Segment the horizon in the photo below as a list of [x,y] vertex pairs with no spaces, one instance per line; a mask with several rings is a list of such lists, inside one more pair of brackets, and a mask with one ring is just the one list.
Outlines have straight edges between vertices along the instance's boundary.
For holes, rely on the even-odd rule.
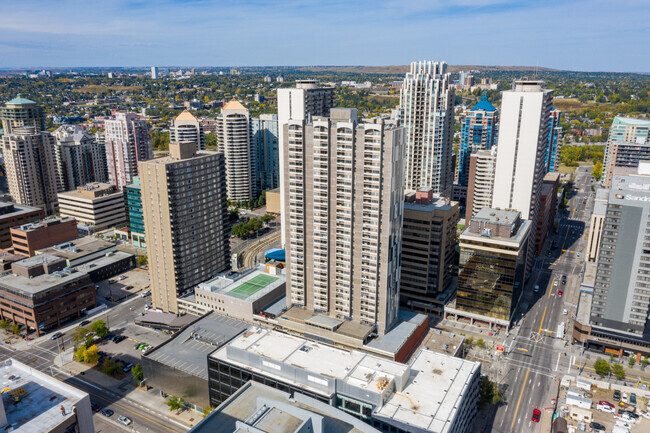
[[565,71],[643,73],[650,71],[650,58],[638,54],[638,47],[650,45],[647,3],[639,0],[623,0],[615,3],[604,0],[550,0],[543,2],[528,0],[445,0],[397,2],[393,0],[361,1],[350,4],[341,0],[295,1],[246,0],[231,4],[204,0],[161,0],[154,4],[140,0],[119,0],[95,3],[78,0],[45,1],[27,0],[5,10],[0,18],[0,68],[35,68],[148,67],[161,63],[182,65],[211,64],[235,67],[291,67],[347,65],[367,66],[408,64],[411,60],[430,59],[447,61],[451,65],[528,65]]

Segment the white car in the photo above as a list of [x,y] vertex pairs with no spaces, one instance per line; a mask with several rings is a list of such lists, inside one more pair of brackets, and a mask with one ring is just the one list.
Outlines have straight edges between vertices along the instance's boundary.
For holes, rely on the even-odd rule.
[[626,404],[629,403],[629,398],[627,393],[623,392],[621,398],[621,402]]
[[150,295],[151,293],[151,291],[149,290],[145,290],[147,291],[142,292],[141,296],[144,297],[146,297]]
[[599,403],[596,408],[599,411],[610,413],[616,413],[615,408],[611,406]]
[[554,287],[560,286],[559,285],[559,280],[556,279],[554,282]]
[[119,422],[123,423],[123,424],[128,426],[129,425],[132,423],[132,420],[124,416],[120,416],[118,419]]

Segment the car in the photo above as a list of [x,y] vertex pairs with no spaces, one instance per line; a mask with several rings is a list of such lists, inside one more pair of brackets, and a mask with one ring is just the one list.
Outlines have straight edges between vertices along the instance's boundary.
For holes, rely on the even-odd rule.
[[537,283],[534,287],[534,292],[537,293],[540,291],[540,287]]
[[619,390],[615,390],[613,396],[613,400],[616,401],[620,401],[621,395]]
[[144,297],[146,297],[150,295],[151,293],[151,291],[149,290],[145,290],[147,291],[142,292],[141,296]]
[[119,343],[127,338],[126,336],[117,336],[113,338],[114,343]]
[[619,409],[618,414],[626,417],[633,420],[637,420],[639,419],[639,415],[634,412],[634,411],[622,409]]
[[107,417],[111,417],[114,413],[111,409],[103,409],[102,411],[101,409],[101,414]]
[[133,289],[133,286],[132,285],[128,285],[124,287],[125,290],[129,290]]
[[598,405],[602,405],[611,407],[612,408],[616,407],[615,406],[615,405],[607,401],[599,401]]
[[120,275],[122,276],[118,277],[118,280],[121,281],[127,278],[128,277],[124,275]]
[[630,396],[630,403],[632,406],[636,406],[637,402],[636,395],[635,393],[631,393]]
[[132,422],[132,420],[124,416],[120,416],[118,419],[118,421],[127,426],[131,424]]
[[537,422],[539,422],[541,417],[541,412],[539,409],[535,408],[533,411],[532,418],[531,416],[532,421]]
[[558,296],[562,296],[563,294],[563,290],[558,290]]
[[51,340],[55,340],[62,337],[63,335],[63,333],[59,332],[54,333],[51,337]]
[[147,303],[144,307],[144,310],[147,311],[151,308]]
[[102,409],[101,408],[97,403],[91,402],[91,408],[93,412],[98,412]]
[[614,405],[608,402],[599,402],[599,403],[596,408],[598,411],[610,413],[615,413],[615,410]]
[[586,204],[586,201],[583,201],[583,204]]
[[607,429],[603,425],[597,422],[591,422],[589,425],[590,428],[593,429],[594,433],[596,431],[604,431]]
[[623,392],[621,398],[621,403],[623,403],[627,404],[629,402],[629,398],[627,393],[625,392]]
[[642,411],[641,410],[640,415],[643,417],[649,420],[650,420],[650,412],[646,411]]
[[129,363],[123,366],[122,371],[126,373],[132,369],[133,365],[132,363]]
[[92,322],[88,320],[82,320],[84,321],[80,322],[78,326],[81,327],[83,327],[88,325]]

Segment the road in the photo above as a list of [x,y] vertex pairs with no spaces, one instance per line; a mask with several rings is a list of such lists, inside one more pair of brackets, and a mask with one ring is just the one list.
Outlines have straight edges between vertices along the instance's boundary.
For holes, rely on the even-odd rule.
[[254,267],[259,261],[259,255],[269,249],[275,244],[279,244],[281,232],[277,230],[261,238],[255,243],[248,246],[242,253],[242,266],[244,269]]
[[[95,414],[96,430],[100,432],[98,425],[104,426],[100,431],[111,432],[169,433],[186,432],[190,426],[185,426],[170,418],[165,414],[154,410],[126,396],[131,389],[123,389],[117,388],[109,389],[87,381],[83,376],[72,376],[55,365],[55,357],[65,350],[69,352],[73,347],[72,334],[76,328],[76,324],[72,324],[63,329],[64,336],[54,341],[47,335],[31,342],[26,346],[17,348],[7,345],[0,346],[0,362],[12,358],[49,375],[55,376],[61,380],[89,393],[92,402],[99,404],[103,408],[112,409],[115,413],[112,417],[107,418],[100,414]],[[144,304],[149,300],[138,295],[129,300],[118,304],[95,318],[106,320],[110,323],[111,332],[118,332],[128,320],[132,320],[135,311],[142,311]],[[117,417],[123,415],[133,420],[133,424],[127,427],[117,422]]]
[[[542,426],[531,420],[532,410],[537,407],[548,417],[552,413],[553,401],[557,391],[557,379],[568,372],[570,356],[565,355],[568,349],[562,339],[556,338],[559,325],[564,322],[568,332],[572,315],[575,311],[581,279],[583,254],[586,244],[585,235],[593,204],[593,193],[590,187],[591,169],[581,167],[576,172],[574,187],[580,189],[570,198],[567,210],[560,220],[558,233],[546,243],[557,242],[558,248],[553,249],[550,257],[543,253],[535,262],[533,274],[530,279],[518,313],[519,326],[509,332],[503,343],[507,354],[497,362],[497,380],[504,391],[505,404],[499,407],[487,431],[498,432],[539,432]],[[531,289],[537,284],[543,289],[536,293]],[[562,284],[562,274],[567,276],[566,285]],[[565,292],[560,297],[558,290]],[[556,279],[559,285],[554,286]]]

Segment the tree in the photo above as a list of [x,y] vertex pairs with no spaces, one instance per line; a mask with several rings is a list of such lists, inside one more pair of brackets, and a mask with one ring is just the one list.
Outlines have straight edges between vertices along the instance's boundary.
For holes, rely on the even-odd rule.
[[140,266],[146,266],[148,263],[148,259],[146,255],[139,255],[137,258],[137,265]]
[[650,362],[647,355],[641,359],[641,364],[644,369]]
[[481,338],[480,339],[476,341],[476,345],[480,348],[485,348],[486,346],[486,345],[485,341]]
[[21,327],[19,324],[15,323],[14,323],[10,325],[10,332],[11,332],[16,335],[19,335],[21,331]]
[[99,348],[95,345],[91,345],[90,347],[85,350],[84,357],[84,362],[85,362],[89,364],[94,365],[97,363],[99,356],[98,352]]
[[213,150],[218,150],[218,145],[217,134],[210,133],[206,133],[205,136],[205,143],[206,149]]
[[180,410],[183,406],[184,400],[180,397],[174,395],[165,402],[165,403],[169,408],[170,411]]
[[602,162],[599,161],[594,164],[594,166],[592,172],[593,177],[597,180],[601,180],[600,179],[602,175]]
[[610,373],[611,369],[610,363],[603,359],[598,359],[594,364],[594,369],[599,376],[604,377],[608,375]]
[[132,369],[132,374],[135,381],[139,383],[143,380],[143,370],[141,365],[137,363]]
[[261,217],[261,219],[264,224],[268,224],[276,218],[272,215],[267,213]]
[[5,330],[9,328],[10,322],[8,320],[4,319],[3,319],[1,320],[0,321],[0,329],[5,329]]
[[628,364],[631,369],[634,365],[635,364],[635,360],[634,356],[630,356],[628,360]]
[[203,418],[205,418],[210,412],[214,410],[214,407],[210,405],[209,405],[203,409]]
[[94,322],[90,325],[90,331],[94,332],[98,337],[103,339],[104,338],[109,334],[109,330],[107,326],[105,321],[100,319]]
[[85,358],[86,349],[84,345],[80,346],[75,350],[74,355],[75,359],[79,362],[84,362]]
[[72,338],[75,344],[75,346],[78,346],[83,344],[85,346],[91,342],[90,338],[88,334],[89,333],[89,329],[85,327],[79,327],[77,328],[76,328],[72,335]]
[[482,408],[489,403],[495,404],[497,405],[503,401],[503,399],[495,383],[490,380],[487,376],[480,377],[479,386],[479,407]]
[[263,224],[261,219],[257,217],[253,217],[248,223],[248,227],[250,232],[256,232],[260,230],[263,226]]
[[106,375],[111,375],[115,372],[116,368],[115,363],[111,360],[107,358],[104,361],[102,368],[103,373],[108,374]]
[[616,376],[617,379],[621,380],[625,378],[625,372],[623,367],[619,364],[614,364],[611,368],[612,373]]
[[231,221],[235,221],[239,219],[239,208],[232,208],[229,213],[229,217]]

